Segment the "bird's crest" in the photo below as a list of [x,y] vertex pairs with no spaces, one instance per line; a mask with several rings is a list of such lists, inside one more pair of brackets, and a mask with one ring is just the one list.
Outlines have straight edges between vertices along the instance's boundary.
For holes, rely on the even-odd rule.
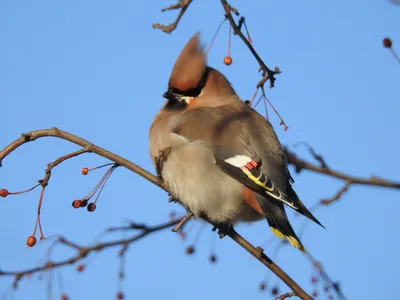
[[168,88],[172,88],[177,89],[181,91],[187,91],[197,87],[202,77],[206,70],[206,56],[204,51],[204,47],[200,44],[200,33],[196,33],[187,43],[181,52],[177,59],[175,63],[168,82]]

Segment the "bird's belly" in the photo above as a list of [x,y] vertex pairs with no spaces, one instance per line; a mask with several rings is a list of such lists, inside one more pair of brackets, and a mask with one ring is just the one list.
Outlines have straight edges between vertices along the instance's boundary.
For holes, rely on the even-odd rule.
[[236,180],[222,172],[215,163],[211,150],[203,146],[190,144],[172,150],[163,166],[162,175],[168,189],[174,198],[182,202],[185,207],[197,217],[204,215],[211,221],[218,223],[228,223],[232,224],[241,221],[252,221],[262,218],[259,214],[246,205],[243,200],[244,186]]

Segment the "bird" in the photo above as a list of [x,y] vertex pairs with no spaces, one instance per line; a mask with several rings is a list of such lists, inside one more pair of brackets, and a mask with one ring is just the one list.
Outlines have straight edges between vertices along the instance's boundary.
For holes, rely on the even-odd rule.
[[208,66],[206,54],[200,38],[200,33],[196,32],[189,40],[180,53],[172,69],[168,83],[167,91],[162,95],[166,100],[152,122],[149,132],[149,152],[157,173],[174,199],[185,207],[190,215],[207,221],[214,225],[229,228],[241,222],[252,222],[266,219],[272,232],[278,237],[289,242],[292,246],[304,252],[306,251],[291,225],[285,210],[287,206],[325,228],[304,205],[292,187],[293,179],[290,174],[284,150],[271,123],[255,110],[241,100],[228,80],[220,71]]

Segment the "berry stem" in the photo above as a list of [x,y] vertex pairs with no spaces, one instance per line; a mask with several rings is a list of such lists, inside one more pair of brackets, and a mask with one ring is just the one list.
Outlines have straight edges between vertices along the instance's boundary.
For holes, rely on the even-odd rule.
[[211,41],[208,46],[206,52],[205,50],[205,55],[207,55],[211,48],[220,30],[222,26],[225,22],[227,20],[225,17],[219,25]]
[[39,182],[38,184],[31,188],[23,191],[15,192],[8,192],[8,195],[16,195],[25,193],[29,192],[33,190],[41,184]]

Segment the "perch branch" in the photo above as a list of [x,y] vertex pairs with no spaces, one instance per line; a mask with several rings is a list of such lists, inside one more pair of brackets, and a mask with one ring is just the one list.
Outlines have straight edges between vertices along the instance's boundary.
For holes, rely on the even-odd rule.
[[[5,157],[21,146],[27,143],[43,137],[56,137],[71,142],[84,148],[90,148],[92,152],[110,160],[134,172],[161,188],[168,192],[168,191],[160,179],[137,165],[111,152],[93,144],[79,137],[56,128],[47,129],[32,131],[24,134],[0,151],[0,167]],[[313,299],[288,275],[268,257],[264,254],[261,248],[255,247],[248,242],[235,231],[233,230],[227,235],[233,240],[254,256],[274,273],[283,281],[302,299]],[[80,251],[79,255],[69,260],[63,262],[63,264],[73,263],[82,257],[87,255],[87,251]],[[110,242],[98,247],[94,249],[100,251],[106,247],[117,245],[118,242]],[[50,265],[39,267],[43,270],[55,266],[50,261]],[[0,275],[10,275],[10,273],[1,272]],[[32,268],[31,272],[36,270],[39,268]],[[16,279],[18,276],[15,273]],[[135,237],[131,239],[137,239]]]

